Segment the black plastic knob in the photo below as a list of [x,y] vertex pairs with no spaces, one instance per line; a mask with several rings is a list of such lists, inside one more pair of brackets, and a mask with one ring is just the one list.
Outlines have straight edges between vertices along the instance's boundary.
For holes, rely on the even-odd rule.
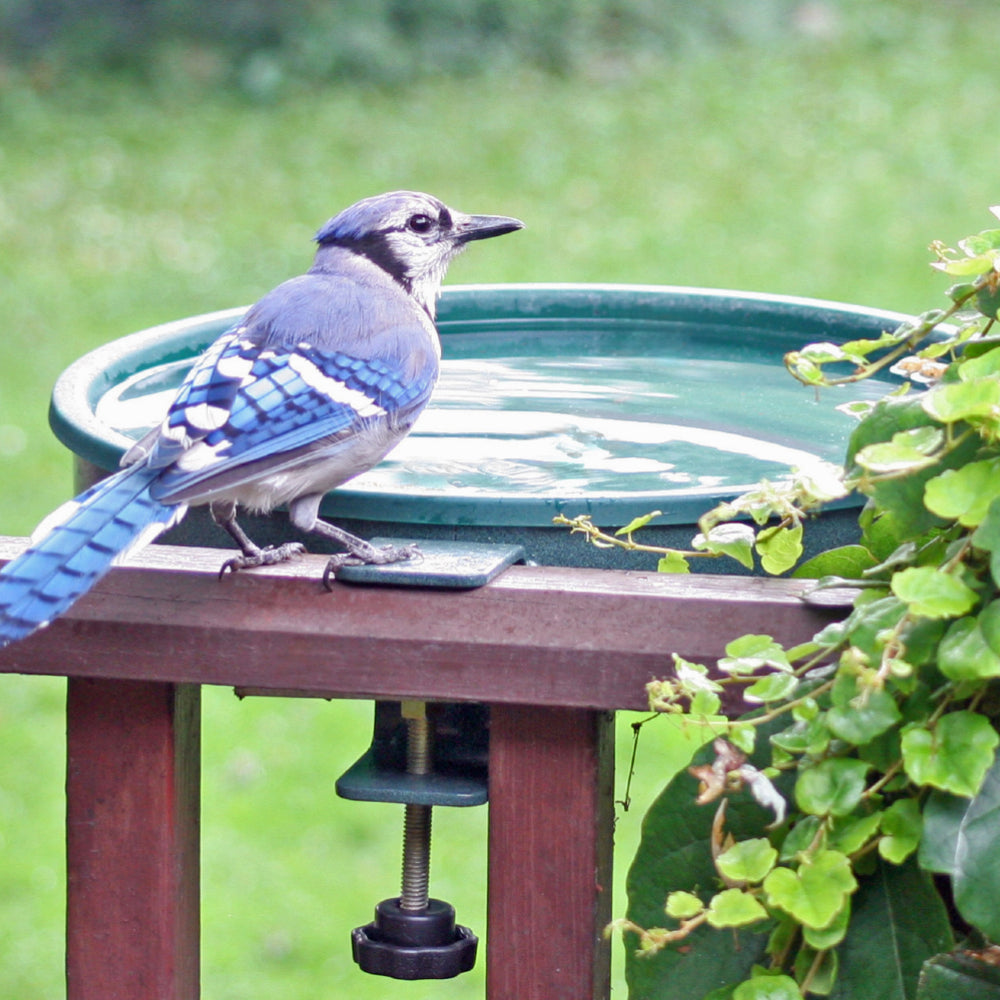
[[381,901],[376,907],[374,922],[352,931],[352,949],[354,960],[364,972],[403,980],[448,979],[472,969],[475,963],[478,939],[469,928],[455,924],[455,910],[449,903],[431,898],[426,908],[418,911],[403,910],[398,898]]

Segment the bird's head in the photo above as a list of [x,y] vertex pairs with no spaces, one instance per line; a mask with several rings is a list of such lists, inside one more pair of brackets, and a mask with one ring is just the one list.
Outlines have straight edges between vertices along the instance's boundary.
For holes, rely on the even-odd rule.
[[354,204],[330,220],[320,229],[315,238],[320,247],[337,246],[366,257],[384,270],[410,293],[433,319],[436,299],[449,262],[470,242],[502,235],[523,228],[523,223],[516,219],[502,216],[467,215],[449,208],[433,196],[417,192],[397,191],[368,198]]

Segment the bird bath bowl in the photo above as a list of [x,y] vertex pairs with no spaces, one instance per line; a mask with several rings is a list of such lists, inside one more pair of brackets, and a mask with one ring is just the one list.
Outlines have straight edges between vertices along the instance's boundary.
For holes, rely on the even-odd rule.
[[[783,368],[782,355],[809,342],[875,337],[904,319],[898,314],[828,302],[761,294],[651,286],[530,284],[449,287],[440,300],[439,319],[444,361],[435,395],[410,436],[381,465],[325,497],[322,515],[362,536],[517,543],[538,563],[642,569],[655,567],[655,557],[595,548],[551,523],[554,516],[588,514],[598,526],[615,528],[655,509],[663,512],[640,536],[646,543],[688,548],[700,514],[765,478],[774,481],[818,461],[841,463],[853,421],[835,407],[852,399],[880,397],[894,386],[891,378],[820,393],[797,383]],[[56,435],[76,454],[78,487],[116,468],[125,449],[159,420],[193,359],[244,312],[234,309],[184,319],[133,334],[93,351],[68,368],[54,388],[50,419]],[[807,532],[808,553],[852,540],[861,499],[853,496],[831,507]],[[164,539],[183,544],[220,545],[227,539],[202,509],[196,509]],[[266,544],[295,537],[284,515],[241,519],[255,540]],[[712,572],[736,570],[732,560],[704,561]]]

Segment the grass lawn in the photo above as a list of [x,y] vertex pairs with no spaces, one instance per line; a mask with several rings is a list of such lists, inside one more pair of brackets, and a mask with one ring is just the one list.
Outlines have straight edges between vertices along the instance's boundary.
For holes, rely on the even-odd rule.
[[[998,137],[987,111],[997,83],[995,48],[1000,10],[991,5],[870,3],[845,20],[840,35],[675,55],[643,66],[594,65],[585,77],[554,79],[531,73],[454,82],[430,80],[401,92],[327,87],[287,94],[266,105],[201,91],[180,74],[142,92],[119,80],[42,89],[12,72],[0,73],[0,398],[0,532],[24,534],[70,491],[70,461],[46,429],[46,402],[53,380],[70,361],[102,342],[169,319],[248,302],[309,263],[311,234],[329,215],[361,196],[400,186],[427,189],[466,211],[513,214],[527,221],[527,231],[476,249],[452,267],[450,281],[611,281],[729,287],[829,298],[906,311],[936,306],[946,283],[927,269],[925,247],[935,237],[951,242],[992,223],[986,207],[1000,201]],[[372,904],[397,890],[400,819],[397,809],[337,801],[332,783],[368,743],[369,705],[235,699],[230,691],[208,690],[205,697],[204,834],[204,996],[213,1000],[262,1000],[280,995],[471,999],[483,994],[483,969],[445,984],[391,984],[356,973],[349,956],[348,930],[369,920]],[[62,988],[62,690],[60,681],[0,677],[0,993],[25,1000],[57,1000]],[[435,820],[434,893],[455,903],[460,921],[484,931],[485,810],[447,811]],[[650,733],[640,754],[636,803],[618,826],[620,886],[642,815],[669,770],[661,738]]]

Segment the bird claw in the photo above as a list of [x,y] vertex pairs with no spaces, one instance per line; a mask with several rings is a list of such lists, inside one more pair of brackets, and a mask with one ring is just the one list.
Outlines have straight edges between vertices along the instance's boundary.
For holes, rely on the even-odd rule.
[[326,590],[330,591],[338,570],[345,566],[385,565],[407,560],[421,555],[419,545],[414,543],[402,546],[389,545],[378,547],[365,543],[364,547],[351,552],[339,553],[330,557],[324,570],[322,581]]
[[277,564],[296,558],[307,551],[303,544],[296,542],[292,542],[276,546],[270,546],[260,549],[255,552],[245,552],[241,555],[231,558],[224,562],[219,572],[219,579],[223,578],[227,572],[235,573],[241,570]]

